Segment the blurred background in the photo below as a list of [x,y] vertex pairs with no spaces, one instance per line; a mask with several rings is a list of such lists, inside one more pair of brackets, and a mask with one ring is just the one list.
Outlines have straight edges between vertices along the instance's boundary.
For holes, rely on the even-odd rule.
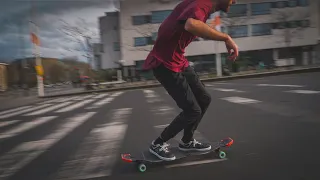
[[[155,80],[151,72],[142,70],[143,63],[157,37],[157,31],[160,25],[180,0],[144,0],[66,1],[52,0],[33,1],[25,0],[23,1],[2,1],[0,8],[1,13],[0,18],[1,27],[0,32],[0,84],[1,96],[9,97],[48,95],[77,92],[98,89],[147,83]],[[214,13],[206,23],[232,36],[240,49],[239,59],[235,62],[228,61],[224,44],[209,40],[198,38],[189,46],[185,55],[202,78],[212,78],[218,76],[231,76],[241,74],[280,70],[309,66],[315,66],[320,64],[320,5],[319,1],[303,0],[275,1],[267,2],[261,0],[251,1],[242,0],[236,5],[232,6],[228,14]],[[216,18],[221,16],[221,20]]]

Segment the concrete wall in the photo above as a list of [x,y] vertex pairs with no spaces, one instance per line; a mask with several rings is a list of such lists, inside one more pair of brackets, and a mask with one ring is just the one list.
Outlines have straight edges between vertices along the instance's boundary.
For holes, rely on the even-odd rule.
[[101,53],[101,57],[102,61],[101,68],[104,69],[117,68],[118,64],[114,62],[121,60],[121,55],[120,51],[115,51],[114,48],[114,43],[116,42],[120,42],[119,25],[119,15],[118,11],[113,13],[106,13],[106,16],[102,17],[99,18],[99,22],[101,39],[101,43],[103,44],[103,48]]
[[6,91],[8,89],[7,68],[7,64],[0,63],[0,91]]
[[[138,26],[133,26],[131,16],[140,15],[151,14],[151,11],[160,10],[172,10],[176,5],[180,1],[174,0],[164,4],[161,4],[155,0],[151,2],[148,0],[126,0],[121,2],[120,24],[121,28],[121,44],[127,48],[123,48],[121,54],[127,65],[134,65],[134,61],[140,60],[144,60],[153,46],[137,47],[133,47],[134,43],[134,37],[144,37],[140,34],[151,34],[151,32],[156,32],[160,25],[161,24],[149,24]],[[295,36],[291,38],[291,46],[298,46],[313,45],[317,44],[316,38],[318,35],[319,30],[318,29],[319,25],[318,16],[319,12],[317,8],[317,1],[311,1],[309,0],[310,6],[306,7],[286,8],[280,10],[289,13],[291,10],[295,16],[287,20],[293,20],[301,18],[302,14],[309,12],[311,27],[305,29],[299,33],[299,37]],[[264,49],[270,49],[286,47],[283,34],[286,34],[284,30],[273,30],[273,35],[250,37],[251,34],[249,29],[249,37],[239,38],[235,38],[235,41],[238,45],[241,51],[257,50]],[[214,47],[216,41],[197,41],[190,44],[190,45],[186,50],[186,56],[191,56],[226,52],[225,47],[223,43],[219,43],[217,51]],[[248,17],[242,18],[233,18],[227,21],[235,22],[235,25],[245,24],[264,23],[277,22],[278,19],[273,11],[271,15],[250,16],[250,12],[248,12]],[[242,0],[241,3],[266,2],[275,1],[273,0]],[[248,9],[250,6],[248,3]]]

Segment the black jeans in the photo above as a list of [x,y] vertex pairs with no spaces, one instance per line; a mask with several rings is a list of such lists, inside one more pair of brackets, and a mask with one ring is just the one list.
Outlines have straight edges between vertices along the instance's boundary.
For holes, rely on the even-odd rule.
[[172,71],[168,69],[162,65],[152,70],[156,78],[163,86],[175,101],[177,103],[178,107],[182,109],[182,112],[173,120],[169,126],[165,128],[160,137],[165,142],[174,137],[182,130],[184,130],[184,135],[182,139],[183,142],[188,142],[193,139],[193,135],[199,124],[208,107],[211,102],[211,96],[206,90],[203,83],[200,80],[198,76],[192,67],[187,67],[183,72],[177,73]]

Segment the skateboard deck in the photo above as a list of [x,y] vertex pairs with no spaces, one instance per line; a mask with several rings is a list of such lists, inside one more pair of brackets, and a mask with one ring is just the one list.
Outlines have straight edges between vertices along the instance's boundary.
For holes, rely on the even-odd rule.
[[136,163],[138,166],[138,170],[141,172],[145,172],[147,167],[146,164],[163,163],[161,162],[168,163],[173,162],[190,156],[205,155],[205,154],[214,153],[216,154],[222,159],[226,158],[226,153],[220,150],[222,149],[220,148],[229,147],[233,144],[233,140],[230,138],[225,138],[215,143],[211,143],[212,148],[208,151],[202,151],[204,152],[196,151],[188,151],[186,152],[179,150],[177,146],[170,147],[170,151],[176,156],[176,159],[172,161],[167,161],[160,159],[154,155],[150,153],[148,149],[142,152],[138,155],[125,154],[121,154],[121,157],[124,162],[132,163]]

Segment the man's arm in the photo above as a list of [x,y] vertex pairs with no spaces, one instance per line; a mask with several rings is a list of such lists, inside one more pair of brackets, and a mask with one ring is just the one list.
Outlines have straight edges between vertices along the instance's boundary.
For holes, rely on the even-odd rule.
[[185,23],[185,30],[197,36],[207,39],[219,41],[226,41],[230,40],[230,36],[224,33],[222,33],[210,27],[205,23],[202,23],[204,22],[192,18],[188,18],[188,19]]

